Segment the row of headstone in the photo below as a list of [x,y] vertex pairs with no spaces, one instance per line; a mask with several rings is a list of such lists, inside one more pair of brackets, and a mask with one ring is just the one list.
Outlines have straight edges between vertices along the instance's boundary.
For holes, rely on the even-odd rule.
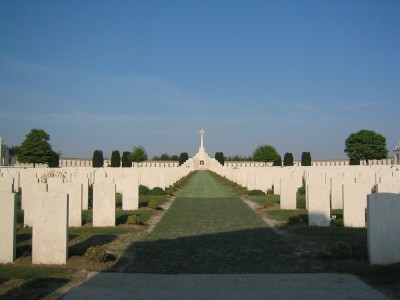
[[[389,167],[372,168],[368,167],[356,168],[350,167],[327,171],[320,168],[304,168],[301,177],[306,181],[306,204],[310,226],[330,226],[331,220],[331,209],[343,209],[344,227],[365,227],[368,223],[368,251],[371,264],[387,264],[400,262],[400,237],[398,233],[400,226],[400,219],[398,215],[400,208],[400,181],[399,170]],[[274,178],[280,177],[279,189],[281,206],[282,209],[296,209],[296,192],[299,185],[298,176],[299,172],[277,171],[266,168],[264,173],[269,173],[269,178],[273,177],[274,188],[276,184]],[[212,170],[239,184],[252,188],[258,185],[253,184],[259,173],[264,171],[249,169],[230,169],[221,167]],[[373,187],[377,188],[378,193],[371,194]]]
[[[102,169],[97,170],[89,169],[87,171],[77,170],[73,175],[71,167],[68,172],[62,169],[56,171],[64,176],[45,178],[50,169],[40,170],[20,170],[14,169],[10,172],[1,173],[0,188],[0,263],[7,263],[15,261],[16,245],[16,225],[17,203],[15,191],[15,177],[22,178],[18,183],[18,191],[21,187],[21,204],[24,211],[24,223],[32,227],[32,263],[37,264],[65,264],[68,256],[68,226],[81,226],[82,209],[87,209],[89,183],[93,183],[93,227],[115,226],[115,196],[118,184],[123,195],[122,208],[126,210],[137,210],[139,205],[138,190],[140,180],[136,171],[124,172],[122,176],[115,171],[104,173]],[[166,183],[170,185],[190,173],[190,169],[177,168],[171,172],[167,172]],[[157,175],[147,174],[142,177],[151,176],[160,178],[161,171]]]

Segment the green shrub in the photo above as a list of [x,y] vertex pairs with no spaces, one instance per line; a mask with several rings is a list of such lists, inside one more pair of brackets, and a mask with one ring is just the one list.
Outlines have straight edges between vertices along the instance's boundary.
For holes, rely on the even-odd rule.
[[290,216],[288,222],[289,225],[293,225],[295,224],[302,223],[303,221],[301,217],[299,216],[301,215],[293,215],[295,216]]
[[248,192],[248,195],[255,196],[266,195],[263,191],[259,190],[252,190]]
[[331,253],[334,258],[344,259],[349,258],[351,258],[353,254],[352,248],[350,244],[351,243],[349,243],[345,241],[338,241],[333,244],[331,249]]
[[304,185],[300,187],[299,187],[297,191],[297,194],[300,195],[305,195],[306,191],[305,185]]
[[166,195],[166,192],[160,187],[155,187],[147,193],[150,195]]
[[306,185],[304,177],[302,180],[302,186],[298,188],[297,193],[299,195],[305,195],[306,193]]
[[150,190],[147,186],[141,185],[139,187],[139,195],[146,195],[148,194]]
[[148,206],[149,208],[153,209],[157,209],[159,206],[159,204],[157,200],[153,199],[149,201]]
[[105,262],[107,258],[107,253],[105,249],[101,246],[99,245],[95,245],[97,246],[92,246],[87,249],[83,256],[86,259],[93,261],[101,262]]
[[85,224],[92,223],[92,211],[90,210],[84,210],[86,211],[82,211],[82,223]]
[[343,219],[334,219],[336,220],[332,220],[331,223],[336,226],[339,227],[344,227],[344,223]]
[[274,195],[274,187],[272,184],[272,188],[267,190],[267,195]]
[[134,225],[138,224],[137,225],[141,223],[140,218],[140,216],[136,214],[132,214],[134,215],[129,215],[127,219],[127,222],[125,223],[132,225],[132,224]]

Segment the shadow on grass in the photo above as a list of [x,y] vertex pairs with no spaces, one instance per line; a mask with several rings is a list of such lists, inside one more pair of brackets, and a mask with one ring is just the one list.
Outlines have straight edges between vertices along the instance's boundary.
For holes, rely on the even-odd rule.
[[171,239],[140,241],[133,243],[127,251],[126,256],[135,256],[135,261],[122,268],[120,264],[127,263],[124,258],[115,267],[116,271],[122,269],[126,272],[143,273],[174,274],[216,274],[274,273],[303,272],[310,270],[307,264],[301,265],[291,246],[286,243],[282,236],[278,235],[271,228],[256,228],[237,231],[186,237]]
[[26,282],[20,286],[17,287],[10,290],[4,294],[0,295],[0,299],[19,299],[17,300],[26,299],[42,299],[69,282],[69,280],[65,278],[38,278]]
[[68,252],[70,257],[72,256],[79,255],[83,255],[88,248],[92,246],[99,245],[103,245],[107,244],[111,242],[117,238],[117,235],[94,235],[89,238],[85,240],[80,243],[70,246]]

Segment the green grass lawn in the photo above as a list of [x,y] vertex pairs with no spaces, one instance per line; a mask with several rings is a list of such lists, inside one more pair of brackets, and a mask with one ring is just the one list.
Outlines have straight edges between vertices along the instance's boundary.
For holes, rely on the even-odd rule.
[[[234,185],[223,184],[210,172],[201,171],[196,173],[186,186],[154,230],[142,240],[134,243],[130,249],[135,258],[135,262],[128,267],[127,271],[132,272],[161,273],[258,273],[269,272],[273,273],[289,271],[286,267],[277,268],[279,263],[292,261],[291,271],[295,270],[297,258],[293,253],[292,248],[278,235],[271,229],[267,227],[260,217],[245,204],[235,193]],[[270,259],[270,255],[274,255],[274,260]],[[280,255],[275,255],[278,251]]]

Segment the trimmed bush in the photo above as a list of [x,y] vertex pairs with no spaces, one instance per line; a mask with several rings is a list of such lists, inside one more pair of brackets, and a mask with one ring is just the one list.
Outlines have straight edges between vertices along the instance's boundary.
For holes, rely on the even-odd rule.
[[92,261],[101,262],[105,262],[107,258],[107,253],[105,249],[101,246],[99,245],[95,245],[97,246],[92,246],[87,249],[83,256],[84,258],[89,260]]
[[182,152],[179,157],[179,166],[185,163],[189,158],[188,153],[186,152]]
[[248,195],[255,196],[266,195],[265,192],[264,192],[260,190],[252,190],[248,192]]
[[160,187],[155,187],[147,193],[149,194],[147,195],[166,195],[166,192]]
[[111,158],[111,167],[119,168],[121,165],[121,159],[120,154],[118,150],[114,150],[112,153]]
[[351,258],[353,254],[352,248],[349,242],[343,241],[338,241],[333,244],[331,249],[331,253],[334,258],[343,259]]
[[122,167],[132,167],[132,162],[129,157],[130,157],[130,152],[126,151],[124,153],[123,151],[122,160]]
[[303,152],[302,155],[301,162],[301,166],[311,166],[312,164],[310,152]]
[[131,215],[129,215],[127,219],[126,223],[132,225],[137,225],[141,223],[140,220],[140,219],[139,215],[135,214]]
[[92,164],[93,168],[99,168],[104,166],[104,162],[103,153],[101,150],[95,150],[93,154]]
[[159,205],[158,201],[154,199],[153,199],[149,201],[148,206],[149,208],[154,209],[158,209]]
[[150,190],[147,186],[141,185],[139,187],[139,195],[148,195],[150,191]]
[[287,153],[289,152],[285,153],[284,158],[284,163],[283,161],[284,166],[293,166],[293,154],[291,153]]

